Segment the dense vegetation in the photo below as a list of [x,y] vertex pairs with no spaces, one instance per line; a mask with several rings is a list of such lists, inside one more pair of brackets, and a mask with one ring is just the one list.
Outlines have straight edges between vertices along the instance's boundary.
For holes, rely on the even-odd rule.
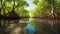
[[28,16],[30,15],[29,14],[29,13],[33,14],[31,15],[30,16],[49,16],[51,13],[55,13],[56,15],[60,15],[60,0],[32,0],[32,2],[37,6],[35,8],[30,10],[30,12],[27,10],[25,8],[29,6],[29,5],[26,0],[0,0],[0,17],[2,13],[2,15],[7,15],[9,12],[14,11],[21,17],[22,16]]
[[55,13],[56,15],[60,15],[60,3],[59,5],[60,1],[60,0],[33,0],[33,3],[37,6],[35,8],[31,10],[32,17],[33,16],[42,16],[40,15],[44,16],[48,16],[52,13]]
[[29,5],[28,4],[25,0],[0,0],[0,16],[3,15],[3,16],[7,16],[9,12],[14,11],[15,12],[20,16],[29,16],[28,12],[29,13],[27,9],[26,11],[25,7]]
[[[40,17],[40,16],[44,16],[45,18],[46,16],[49,17],[50,15],[54,14],[55,16],[60,16],[60,0],[32,0],[33,4],[35,4],[35,7],[33,9],[30,9],[30,10],[24,9],[30,5],[27,3],[27,0],[0,0],[0,18],[1,16],[8,16],[10,12],[15,12],[19,17],[29,17],[30,16],[30,17]],[[34,19],[34,18],[30,18],[30,25],[35,27],[36,30],[35,34],[56,34],[57,31],[59,33],[60,32],[60,23],[59,23],[60,21],[59,22],[55,22],[54,20],[51,20],[51,21],[46,19],[45,20],[42,20],[40,21],[40,19]],[[7,27],[10,24],[11,24],[10,21],[7,20],[0,20],[0,30],[1,32],[0,32],[1,34],[5,34],[7,32]],[[24,22],[23,19],[20,19],[20,21],[19,20],[16,20],[16,21],[14,20],[13,21],[15,21],[13,24],[17,24],[20,27],[24,28],[27,24],[24,23],[25,22],[25,19],[24,19]],[[29,18],[27,18],[27,22],[29,22]],[[23,22],[24,24],[21,24],[20,21]],[[17,23],[15,23],[17,21]],[[51,22],[52,21],[52,23]],[[13,15],[13,14],[12,15]],[[29,15],[30,14],[30,15]],[[12,21],[12,20],[11,20]],[[58,21],[58,20],[57,20]],[[42,21],[42,22],[41,22]],[[49,22],[50,22],[50,23]],[[1,32],[2,32],[2,33]],[[3,33],[4,32],[4,33]]]

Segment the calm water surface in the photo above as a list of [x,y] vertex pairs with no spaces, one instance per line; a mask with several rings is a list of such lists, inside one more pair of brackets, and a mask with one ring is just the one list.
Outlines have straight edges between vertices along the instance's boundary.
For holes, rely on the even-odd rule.
[[[8,30],[10,34],[10,32],[14,32],[16,29],[17,28],[17,30],[21,30],[18,28],[17,27],[19,27],[26,31],[25,33],[27,34],[60,34],[60,20],[53,20],[45,19],[33,18],[21,18],[23,19],[13,20],[1,20],[1,24],[3,25],[4,31],[8,32]],[[14,31],[11,29],[15,28],[15,30]],[[9,29],[10,29],[10,30],[9,31]],[[0,29],[0,31],[1,31],[1,30]],[[11,30],[13,31],[10,31]],[[28,33],[26,33],[26,32],[27,32]],[[2,33],[1,32],[1,34],[2,34]]]

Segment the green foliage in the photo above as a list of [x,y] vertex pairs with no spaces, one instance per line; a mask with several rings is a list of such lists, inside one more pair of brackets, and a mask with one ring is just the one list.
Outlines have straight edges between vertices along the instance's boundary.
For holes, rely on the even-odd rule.
[[[26,9],[23,8],[29,6],[29,4],[25,1],[27,0],[14,0],[16,1],[12,0],[4,0],[0,1],[0,7],[1,11],[0,12],[3,16],[5,13],[5,15],[13,10],[13,6],[15,11],[20,17],[20,15],[23,16],[28,16],[28,12],[29,13]],[[14,4],[15,1],[15,6]],[[2,1],[2,5],[1,3]],[[18,9],[18,13],[17,11]],[[2,8],[2,9],[1,10],[1,8]]]
[[[49,12],[50,12],[49,10],[50,10],[50,7],[49,7],[50,5],[48,1],[43,1],[43,0],[41,0],[36,4],[36,8],[33,9],[33,12],[31,11],[31,13],[35,13],[32,15],[37,16],[37,15],[49,15]],[[49,11],[49,12],[48,11]]]
[[23,8],[25,7],[20,7],[17,12],[17,9],[16,12],[20,17],[26,17],[24,16],[28,17],[29,15],[29,11],[25,9]]
[[37,4],[39,1],[40,0],[32,0],[34,4]]
[[[59,5],[60,1],[60,0],[33,0],[33,3],[37,5],[36,6],[34,9],[32,9],[30,13],[34,16],[42,16],[40,15],[45,16],[49,16],[51,12],[53,9],[51,8],[54,8],[54,13],[60,15],[60,3]],[[51,5],[54,5],[54,7],[51,7]],[[54,2],[54,4],[50,3],[53,2]],[[38,1],[38,2],[37,3],[37,1]]]

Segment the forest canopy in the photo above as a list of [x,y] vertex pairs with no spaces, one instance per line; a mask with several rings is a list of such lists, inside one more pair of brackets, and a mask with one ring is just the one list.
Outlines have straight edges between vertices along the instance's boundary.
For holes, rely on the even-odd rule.
[[33,3],[37,6],[35,8],[31,10],[32,17],[33,16],[41,16],[41,15],[45,16],[49,16],[52,12],[56,14],[56,15],[60,15],[60,0],[33,0]]
[[[7,16],[8,13],[12,11],[16,12],[20,17],[23,16],[48,16],[52,13],[57,14],[55,15],[60,15],[60,0],[32,0],[33,4],[37,5],[33,8],[35,9],[29,9],[31,10],[24,9],[29,6],[29,2],[28,4],[27,0],[0,0],[0,17],[2,15],[3,16]],[[32,15],[29,15],[30,14]]]
[[29,13],[28,10],[25,9],[25,7],[29,6],[29,5],[26,0],[0,0],[0,16],[3,15],[3,16],[7,16],[8,13],[14,11],[15,12],[20,16],[29,16],[28,13]]

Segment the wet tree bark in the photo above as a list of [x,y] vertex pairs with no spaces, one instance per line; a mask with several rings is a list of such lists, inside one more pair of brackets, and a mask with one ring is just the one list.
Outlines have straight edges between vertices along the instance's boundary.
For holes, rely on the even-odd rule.
[[58,24],[54,22],[56,21],[53,21],[57,18],[55,17],[56,15],[54,13],[55,10],[54,3],[55,0],[51,0],[51,11],[53,22],[52,28],[53,34],[57,34],[55,33],[58,32],[57,28],[56,27],[58,26],[54,24]]

